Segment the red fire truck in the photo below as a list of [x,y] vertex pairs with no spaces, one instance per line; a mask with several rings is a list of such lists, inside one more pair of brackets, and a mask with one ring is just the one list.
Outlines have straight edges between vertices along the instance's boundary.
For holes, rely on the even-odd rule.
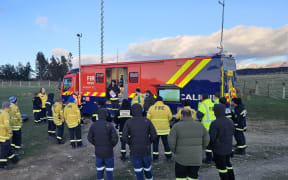
[[[112,104],[106,98],[106,91],[112,80],[115,80],[122,91],[121,92],[120,99],[126,98],[131,100],[135,93],[136,88],[140,88],[142,93],[149,89],[153,94],[161,96],[166,104],[170,106],[173,112],[176,113],[177,107],[182,105],[182,101],[186,99],[191,100],[191,107],[197,109],[200,94],[209,94],[213,99],[213,94],[219,92],[222,96],[226,96],[228,99],[235,96],[235,85],[236,65],[235,60],[232,56],[216,55],[214,56],[200,56],[190,58],[168,59],[162,60],[140,61],[112,63],[101,64],[81,65],[81,82],[80,86],[83,105],[83,112],[89,114],[94,113],[95,105],[100,100],[104,100],[109,108]],[[61,94],[64,101],[75,91],[79,91],[79,70],[69,72],[63,79],[61,90]]]

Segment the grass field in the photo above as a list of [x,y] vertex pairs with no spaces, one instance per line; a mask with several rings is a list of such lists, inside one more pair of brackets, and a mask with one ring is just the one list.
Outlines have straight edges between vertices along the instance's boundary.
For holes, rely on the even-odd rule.
[[282,98],[283,92],[283,86],[285,87],[286,91],[285,98],[288,98],[288,74],[272,74],[268,75],[253,75],[241,76],[237,76],[238,80],[237,81],[237,88],[239,88],[243,94],[248,94],[250,89],[254,89],[256,90],[256,94],[262,96],[267,96],[275,98]]
[[[36,155],[41,154],[42,151],[50,144],[55,142],[47,137],[47,124],[45,123],[39,125],[35,125],[34,122],[34,117],[32,111],[32,102],[33,94],[37,92],[39,92],[40,88],[17,88],[13,87],[15,88],[0,88],[0,102],[7,101],[10,96],[16,96],[18,100],[20,110],[22,114],[26,114],[30,117],[28,121],[24,123],[22,130],[22,143],[24,146],[23,150],[25,151],[24,157]],[[54,88],[46,88],[46,92],[49,93],[55,93],[55,96],[60,95],[59,90],[58,90]]]

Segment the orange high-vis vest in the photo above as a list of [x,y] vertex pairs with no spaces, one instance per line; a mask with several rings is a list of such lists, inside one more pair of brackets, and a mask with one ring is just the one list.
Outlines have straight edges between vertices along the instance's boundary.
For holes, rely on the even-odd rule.
[[74,94],[73,93],[73,97],[75,100],[77,105],[80,106],[81,104],[81,95],[78,95],[78,96]]

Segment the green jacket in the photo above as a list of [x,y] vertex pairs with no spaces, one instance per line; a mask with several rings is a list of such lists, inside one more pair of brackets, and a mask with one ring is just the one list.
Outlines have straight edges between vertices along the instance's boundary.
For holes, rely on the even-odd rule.
[[176,162],[184,166],[200,166],[202,163],[202,152],[204,148],[205,150],[209,142],[209,135],[207,131],[201,123],[197,121],[192,120],[192,118],[187,118],[181,120],[173,126],[168,137],[168,142],[172,152],[175,154],[175,158]]

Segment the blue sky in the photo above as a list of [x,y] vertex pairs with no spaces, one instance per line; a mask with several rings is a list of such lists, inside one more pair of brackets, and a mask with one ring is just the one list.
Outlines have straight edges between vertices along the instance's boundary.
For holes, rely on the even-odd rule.
[[[21,62],[25,63],[29,61],[33,64],[37,52],[42,51],[49,58],[53,49],[58,48],[69,51],[75,56],[77,56],[77,40],[76,33],[83,32],[82,45],[82,55],[100,55],[100,0],[87,0],[83,1],[69,0],[51,0],[47,1],[31,0],[0,0],[0,64]],[[202,1],[180,0],[182,1],[168,0],[150,0],[140,1],[124,0],[118,1],[106,0],[104,5],[105,15],[105,46],[104,50],[105,54],[115,54],[118,48],[120,53],[125,53],[131,43],[143,43],[158,39],[169,37],[184,36],[208,36],[220,30],[221,16],[221,7],[216,0]],[[236,1],[226,0],[225,19],[225,29],[230,29],[236,26],[242,25],[246,26],[267,27],[274,29],[279,29],[287,24],[288,14],[288,0],[283,0],[267,1],[259,0],[247,1],[249,0]],[[249,55],[250,60],[255,57]]]

